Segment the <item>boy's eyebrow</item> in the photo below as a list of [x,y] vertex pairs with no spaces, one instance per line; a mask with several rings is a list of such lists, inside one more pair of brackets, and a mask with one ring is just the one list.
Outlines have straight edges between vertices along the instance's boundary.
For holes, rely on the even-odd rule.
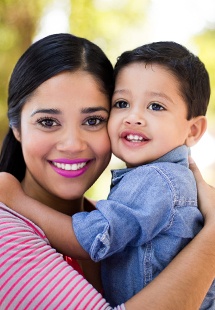
[[81,113],[86,114],[94,113],[95,112],[100,111],[104,111],[108,113],[109,113],[109,110],[105,108],[102,106],[98,106],[94,107],[89,107],[81,109]]
[[[168,96],[164,93],[162,92],[157,92],[151,91],[147,93],[150,95],[160,97],[166,99],[171,102],[174,103],[174,101]],[[126,89],[117,89],[119,90],[115,90],[113,94],[114,95],[118,93],[130,93],[130,91]]]
[[33,116],[38,113],[53,114],[57,115],[61,114],[61,111],[60,110],[51,108],[52,109],[38,109],[32,112],[31,115],[32,116]]
[[171,102],[173,103],[175,102],[171,99],[173,98],[171,98],[164,93],[162,92],[150,92],[149,94],[153,95],[154,96],[160,97],[166,99]]
[[114,89],[113,95],[119,93],[130,93],[130,91],[126,89],[116,89],[115,91]]

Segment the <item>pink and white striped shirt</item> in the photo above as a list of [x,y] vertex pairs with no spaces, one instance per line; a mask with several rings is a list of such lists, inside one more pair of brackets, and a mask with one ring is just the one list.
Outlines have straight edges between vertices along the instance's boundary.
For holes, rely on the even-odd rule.
[[[0,309],[5,310],[54,309],[98,310],[103,309],[108,310],[112,309],[108,303],[102,297],[80,274],[65,262],[61,254],[51,247],[46,237],[41,229],[30,221],[5,206],[4,204],[0,203]],[[124,304],[114,309],[125,310]]]

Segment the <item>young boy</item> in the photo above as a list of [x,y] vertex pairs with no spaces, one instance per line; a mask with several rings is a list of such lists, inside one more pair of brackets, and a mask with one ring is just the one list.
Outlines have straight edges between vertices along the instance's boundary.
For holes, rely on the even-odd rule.
[[[112,172],[112,179],[111,190],[107,200],[98,201],[95,211],[77,213],[71,218],[44,207],[36,203],[34,208],[22,209],[21,213],[31,219],[43,229],[52,244],[66,254],[77,258],[87,258],[89,254],[94,261],[102,261],[102,278],[105,296],[112,306],[124,302],[151,282],[168,264],[173,258],[201,229],[203,224],[202,216],[197,207],[197,195],[194,177],[188,167],[188,158],[189,148],[197,143],[206,130],[206,120],[205,116],[210,96],[210,88],[209,77],[204,65],[198,58],[181,45],[173,42],[154,42],[124,53],[119,58],[115,67],[115,89],[112,100],[112,107],[108,125],[108,129],[113,153],[126,163],[127,168]],[[205,299],[201,309],[213,309],[215,305],[215,295],[211,289],[210,294]],[[61,226],[61,234],[55,228]],[[44,217],[40,218],[43,211]]]

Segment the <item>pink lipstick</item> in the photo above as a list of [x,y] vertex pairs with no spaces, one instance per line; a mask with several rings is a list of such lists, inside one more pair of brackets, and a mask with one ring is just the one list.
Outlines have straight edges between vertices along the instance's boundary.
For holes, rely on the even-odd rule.
[[75,178],[85,173],[85,172],[89,167],[91,160],[87,159],[79,159],[71,160],[63,158],[59,159],[57,159],[49,161],[50,164],[54,171],[60,175],[67,178]]

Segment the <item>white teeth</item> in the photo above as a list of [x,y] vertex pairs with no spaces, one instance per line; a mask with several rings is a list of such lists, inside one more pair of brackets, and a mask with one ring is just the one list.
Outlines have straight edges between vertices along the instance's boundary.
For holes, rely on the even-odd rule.
[[130,135],[126,136],[127,140],[136,142],[137,141],[142,141],[143,139],[143,137],[136,135],[128,134]]
[[66,164],[62,163],[52,162],[54,166],[55,166],[60,169],[70,171],[72,171],[70,170],[74,171],[78,170],[82,168],[86,165],[86,162],[74,164]]

